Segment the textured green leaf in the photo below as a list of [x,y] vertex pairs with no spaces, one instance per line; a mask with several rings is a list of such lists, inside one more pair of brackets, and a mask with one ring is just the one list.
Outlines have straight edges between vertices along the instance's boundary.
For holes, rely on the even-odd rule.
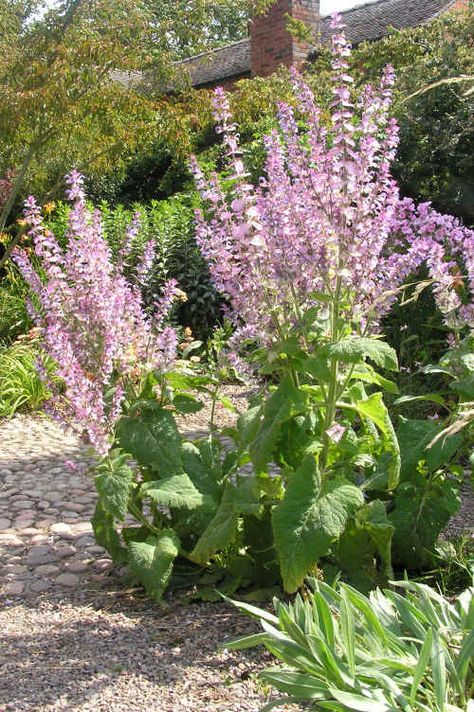
[[158,536],[149,537],[146,542],[138,541],[130,541],[128,545],[129,555],[129,563],[131,571],[143,585],[147,593],[156,600],[160,600],[168,584],[172,571],[174,561],[178,554],[180,543],[178,538],[172,529],[165,529]]
[[370,364],[365,364],[363,365],[357,365],[354,370],[351,376],[351,380],[360,381],[378,386],[389,393],[397,395],[399,392],[398,386],[392,381],[383,377],[374,370]]
[[147,482],[143,484],[140,490],[140,496],[142,499],[147,497],[157,504],[175,508],[180,508],[195,509],[203,504],[204,499],[203,496],[193,484],[190,478],[185,474],[179,474],[156,481]]
[[179,412],[183,414],[195,413],[200,411],[204,406],[204,404],[196,398],[190,395],[186,394],[179,394],[174,396],[173,401],[173,405],[175,409]]
[[124,460],[124,456],[113,459],[113,451],[108,459],[103,461],[98,469],[98,473],[95,478],[96,489],[100,498],[103,509],[111,515],[119,520],[124,521],[128,510],[128,503],[131,487],[133,480],[133,472]]
[[317,466],[313,457],[307,456],[300,467],[290,476],[284,499],[273,511],[273,526],[276,548],[279,556],[282,575],[285,588],[290,593],[296,591],[321,557],[329,552],[331,544],[339,538],[344,531],[349,516],[363,504],[363,497],[359,489],[343,478],[337,478],[322,484]]
[[376,584],[385,585],[392,576],[391,557],[391,544],[394,528],[387,516],[384,504],[378,499],[360,508],[354,518],[347,527],[340,540],[338,551],[338,561],[346,579],[360,591],[367,592]]
[[339,361],[345,363],[361,363],[367,358],[371,359],[378,366],[386,370],[398,371],[398,362],[395,350],[383,341],[366,337],[348,337],[337,342],[326,345],[323,350],[324,354],[331,358],[335,358]]
[[441,479],[431,482],[421,474],[409,481],[401,482],[394,495],[394,507],[389,516],[390,521],[395,528],[393,540],[393,554],[394,563],[408,570],[413,570],[430,561],[436,540],[458,509],[460,504],[459,493],[456,483],[448,479]]
[[93,517],[91,521],[96,541],[100,546],[104,547],[114,561],[118,563],[123,562],[127,560],[127,553],[121,543],[120,537],[115,529],[114,522],[114,517],[109,513],[105,511],[100,500],[99,500],[96,505]]
[[117,427],[117,437],[123,450],[131,454],[141,467],[148,467],[164,476],[168,476],[182,470],[181,449],[181,439],[171,412],[163,409],[156,408],[144,411],[139,418],[126,417],[121,419]]
[[286,378],[266,401],[263,413],[263,420],[250,447],[251,458],[257,472],[263,472],[270,461],[277,458],[276,447],[281,434],[283,424],[295,416],[304,411],[304,402],[302,394],[293,384],[290,379]]
[[196,444],[189,442],[183,442],[181,452],[183,468],[196,488],[201,492],[217,499],[221,489],[219,484],[220,472],[220,466],[215,470],[207,463],[203,461],[202,454]]
[[400,474],[400,451],[398,441],[387,409],[383,401],[383,397],[381,393],[375,393],[365,400],[359,400],[354,405],[358,412],[363,418],[367,418],[374,423],[377,428],[381,433],[384,449],[390,456],[386,466],[388,475],[388,488],[393,489],[397,486]]
[[237,533],[240,515],[249,515],[256,514],[259,509],[259,494],[255,479],[247,478],[235,485],[228,482],[225,487],[221,502],[217,511],[191,553],[190,560],[202,565],[206,564],[211,556],[227,547],[233,540]]
[[402,419],[397,431],[401,454],[401,479],[403,480],[411,477],[413,473],[417,468],[419,462],[424,460],[430,472],[433,472],[449,462],[459,447],[463,437],[459,435],[439,439],[432,447],[428,447],[432,441],[443,429],[443,425],[427,420],[410,420]]

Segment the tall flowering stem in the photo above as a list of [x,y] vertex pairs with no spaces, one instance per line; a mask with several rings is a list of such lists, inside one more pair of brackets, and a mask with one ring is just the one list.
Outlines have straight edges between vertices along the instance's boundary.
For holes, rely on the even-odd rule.
[[[197,213],[197,238],[217,288],[227,296],[238,335],[251,336],[268,345],[281,338],[281,331],[294,328],[302,313],[317,303],[321,293],[331,300],[332,310],[323,339],[336,340],[340,316],[354,334],[376,333],[380,320],[390,309],[407,277],[424,262],[434,283],[434,296],[447,324],[455,330],[473,326],[473,248],[474,232],[462,226],[455,218],[438,214],[429,204],[418,205],[402,197],[390,170],[398,144],[398,126],[390,116],[394,71],[388,65],[378,87],[368,86],[356,100],[347,68],[351,51],[338,15],[331,20],[334,33],[332,45],[333,95],[330,126],[323,125],[311,90],[295,70],[292,75],[296,109],[282,102],[278,111],[279,129],[265,138],[266,159],[264,176],[256,188],[248,180],[226,94],[219,88],[214,95],[214,112],[226,151],[231,189],[224,188],[216,175],[205,177],[195,158],[190,163],[206,209]],[[300,130],[295,111],[304,120],[305,128]]]
[[156,319],[146,313],[142,306],[140,287],[129,283],[123,273],[123,258],[114,265],[110,249],[104,239],[100,212],[87,209],[83,186],[83,177],[74,170],[65,178],[68,186],[67,195],[73,206],[69,217],[66,249],[62,251],[53,234],[44,226],[40,209],[33,197],[27,199],[24,212],[39,267],[35,267],[25,252],[19,248],[15,249],[14,258],[32,292],[31,312],[41,330],[44,349],[58,363],[58,374],[64,383],[64,393],[55,392],[49,404],[51,412],[67,425],[79,429],[100,454],[106,454],[111,446],[114,427],[121,414],[127,387],[151,371],[169,368],[176,355],[177,337],[173,329],[163,326],[177,285],[168,284],[164,299],[156,304]]

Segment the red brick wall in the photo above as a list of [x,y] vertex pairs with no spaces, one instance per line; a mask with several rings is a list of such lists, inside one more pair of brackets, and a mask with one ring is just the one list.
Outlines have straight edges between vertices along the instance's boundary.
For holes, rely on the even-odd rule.
[[314,27],[314,34],[316,35],[319,18],[319,0],[276,0],[265,16],[257,16],[253,18],[250,29],[251,43],[251,67],[253,76],[267,76],[273,73],[281,65],[289,66],[301,64],[305,60],[310,49],[308,45],[299,41],[287,32],[285,14]]

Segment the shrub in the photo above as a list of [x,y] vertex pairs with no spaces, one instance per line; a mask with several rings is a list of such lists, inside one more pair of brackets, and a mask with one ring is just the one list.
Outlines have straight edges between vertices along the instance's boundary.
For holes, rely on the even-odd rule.
[[42,355],[37,345],[18,342],[11,346],[0,350],[0,417],[12,417],[18,410],[35,410],[41,407],[50,394],[45,384],[41,379],[37,369],[37,361],[41,358],[49,379],[54,380],[55,366],[51,359]]
[[274,599],[275,615],[246,604],[234,602],[240,610],[260,620],[263,631],[227,644],[229,649],[243,649],[262,644],[283,664],[264,670],[261,679],[286,695],[264,708],[269,710],[287,703],[308,702],[314,709],[354,712],[389,712],[396,709],[411,712],[465,712],[474,691],[474,588],[468,589],[452,603],[427,586],[408,581],[394,583],[405,595],[395,590],[375,591],[366,597],[344,583],[335,589],[319,581],[313,581],[314,591],[304,601],[298,594],[294,603],[286,604]]

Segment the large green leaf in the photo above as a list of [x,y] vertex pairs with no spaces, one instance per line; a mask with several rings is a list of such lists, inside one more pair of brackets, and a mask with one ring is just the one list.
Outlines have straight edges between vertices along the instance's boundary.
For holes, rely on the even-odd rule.
[[330,358],[334,358],[343,363],[357,364],[363,362],[367,357],[381,368],[394,371],[398,370],[398,362],[395,350],[385,342],[380,340],[366,337],[348,337],[336,342],[328,344],[323,348],[323,353]]
[[123,547],[119,536],[115,529],[114,522],[114,517],[104,509],[100,499],[98,501],[95,508],[94,514],[91,521],[96,541],[101,546],[105,548],[115,562],[123,562],[127,560],[127,552]]
[[143,585],[147,593],[156,600],[160,600],[168,584],[172,571],[174,561],[178,554],[180,543],[178,538],[172,529],[166,529],[156,536],[150,537],[145,541],[130,541],[128,545],[129,555],[129,563],[131,571]]
[[296,591],[321,557],[329,552],[331,544],[341,536],[346,526],[349,516],[363,504],[363,497],[359,489],[343,478],[339,477],[322,484],[317,465],[313,457],[307,456],[299,468],[290,476],[284,499],[273,511],[273,526],[276,548],[279,556],[282,575],[285,588],[290,593]]
[[217,468],[213,468],[208,460],[204,461],[200,450],[194,443],[188,442],[183,442],[181,451],[183,468],[196,488],[204,494],[217,498],[221,489],[219,481],[221,475],[219,462]]
[[181,439],[171,412],[164,409],[154,408],[144,410],[139,418],[127,417],[120,419],[117,428],[117,437],[123,450],[131,454],[140,466],[147,467],[165,477],[176,473],[182,469],[181,450]]
[[388,488],[393,489],[398,485],[400,473],[400,451],[398,441],[387,409],[383,401],[383,397],[381,393],[377,392],[366,399],[357,401],[354,405],[359,415],[375,424],[381,434],[384,450],[389,456],[386,461]]
[[391,557],[391,544],[394,528],[387,516],[383,502],[376,500],[359,509],[346,529],[340,540],[337,559],[345,578],[357,589],[367,593],[375,585],[385,585],[392,576]]
[[433,481],[418,473],[411,481],[402,482],[397,489],[394,496],[394,507],[388,518],[395,528],[393,543],[393,557],[396,564],[409,570],[414,570],[430,560],[436,540],[458,509],[460,501],[458,487],[452,480],[439,478]]
[[304,399],[302,394],[289,378],[285,378],[265,403],[263,420],[250,447],[251,458],[257,472],[263,472],[271,459],[277,459],[276,447],[281,434],[283,424],[300,413],[304,412]]
[[429,420],[410,420],[402,419],[397,430],[401,453],[401,476],[402,480],[409,478],[416,469],[420,461],[424,460],[429,471],[433,472],[449,462],[461,444],[462,436],[458,435],[439,439],[432,447],[428,447],[433,440],[443,429],[443,425]]
[[259,493],[257,485],[253,478],[247,478],[235,485],[230,482],[226,483],[221,502],[215,515],[209,524],[190,555],[191,560],[204,566],[213,554],[226,548],[234,539],[237,533],[240,515],[256,515],[259,510]]
[[98,473],[95,478],[95,483],[104,511],[122,521],[125,519],[128,509],[128,503],[133,477],[133,472],[127,464],[126,460],[128,456],[124,455],[114,456],[114,451],[112,451],[109,457],[102,462],[97,469]]
[[195,509],[203,504],[204,497],[194,485],[188,475],[184,474],[179,474],[156,481],[147,482],[143,484],[140,490],[140,498],[150,498],[155,504],[176,508],[180,508]]

